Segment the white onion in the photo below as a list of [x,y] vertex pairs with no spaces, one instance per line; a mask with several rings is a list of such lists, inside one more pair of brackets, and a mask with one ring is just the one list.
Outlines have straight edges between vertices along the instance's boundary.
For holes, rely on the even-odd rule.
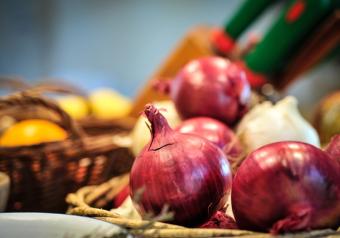
[[315,146],[320,147],[320,143],[318,135],[316,131],[302,116],[298,110],[297,105],[297,101],[294,97],[288,96],[274,105],[270,102],[265,102],[256,106],[244,116],[237,128],[237,135],[248,153],[264,145],[275,142],[288,140],[305,142]]

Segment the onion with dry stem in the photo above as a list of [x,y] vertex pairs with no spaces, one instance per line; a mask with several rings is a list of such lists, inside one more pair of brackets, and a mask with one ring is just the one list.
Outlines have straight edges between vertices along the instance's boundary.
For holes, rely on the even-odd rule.
[[[131,195],[138,210],[144,217],[147,213],[160,214],[164,205],[168,205],[171,212],[174,212],[174,218],[171,222],[177,224],[188,226],[196,226],[204,223],[218,210],[222,208],[226,202],[231,186],[231,182],[232,178],[228,160],[222,150],[204,138],[195,135],[179,133],[171,129],[166,120],[158,110],[152,104],[145,107],[144,113],[150,122],[152,138],[151,142],[147,145],[136,159],[133,165],[130,176],[130,181]],[[136,197],[140,190],[141,195]]]

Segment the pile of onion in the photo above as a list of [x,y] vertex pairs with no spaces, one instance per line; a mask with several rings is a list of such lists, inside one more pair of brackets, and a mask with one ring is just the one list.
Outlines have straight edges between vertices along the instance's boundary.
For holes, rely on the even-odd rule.
[[331,228],[337,228],[340,224],[340,167],[338,163],[323,151],[309,144],[298,142],[290,142],[289,141],[269,144],[258,149],[250,154],[243,162],[239,168],[233,180],[232,193],[232,206],[235,218],[239,227],[243,229],[266,231],[270,230],[275,233],[314,229]]
[[144,113],[151,124],[151,141],[142,151],[135,161],[132,168],[130,176],[130,182],[131,196],[138,211],[143,217],[147,213],[159,214],[164,206],[168,205],[170,211],[174,213],[174,218],[171,223],[189,226],[195,226],[203,224],[220,209],[223,207],[230,192],[232,178],[228,160],[222,150],[204,138],[195,135],[176,132],[170,128],[166,120],[158,110],[152,105],[146,105]]
[[185,65],[173,80],[168,83],[167,87],[163,86],[162,88],[169,93],[170,97],[174,102],[177,110],[181,117],[185,119],[193,117],[205,116],[214,118],[224,122],[229,125],[233,124],[244,115],[248,108],[250,102],[251,90],[244,71],[236,64],[224,58],[212,56],[214,57],[206,57],[194,60]]
[[236,158],[242,154],[242,148],[240,143],[234,132],[230,129],[224,124],[212,118],[206,117],[197,117],[195,118],[187,119],[180,124],[176,129],[176,131],[183,133],[195,134],[196,135],[201,136],[205,138],[213,143],[224,151],[228,156],[229,161],[232,162],[233,159]]

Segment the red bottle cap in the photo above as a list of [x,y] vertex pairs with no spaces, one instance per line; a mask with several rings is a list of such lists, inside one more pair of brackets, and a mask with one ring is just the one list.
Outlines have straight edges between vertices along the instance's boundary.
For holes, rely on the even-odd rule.
[[299,19],[300,15],[301,16],[305,9],[305,2],[302,0],[298,0],[291,6],[287,13],[285,18],[288,23],[292,23]]
[[263,74],[255,72],[248,67],[243,61],[237,61],[236,64],[245,71],[247,78],[252,88],[259,88],[261,87],[268,82],[268,81],[267,77]]
[[227,33],[221,29],[214,29],[212,32],[212,42],[214,47],[221,53],[226,54],[226,55],[231,53],[235,45],[235,41]]

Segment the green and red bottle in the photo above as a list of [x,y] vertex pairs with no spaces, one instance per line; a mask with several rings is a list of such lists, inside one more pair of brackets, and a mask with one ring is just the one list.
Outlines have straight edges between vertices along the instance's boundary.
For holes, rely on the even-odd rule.
[[287,6],[276,21],[262,39],[255,47],[252,51],[248,53],[240,64],[245,68],[250,82],[253,87],[259,87],[268,82],[274,85],[274,86],[279,84],[274,77],[269,77],[281,70],[287,63],[306,37],[313,37],[310,34],[322,20],[326,18],[336,6],[335,5],[336,0],[292,0]]
[[225,55],[229,55],[234,49],[237,40],[242,33],[247,29],[266,8],[276,1],[274,0],[246,0],[227,23],[224,28],[215,29],[212,34],[212,42],[213,46],[218,53]]

